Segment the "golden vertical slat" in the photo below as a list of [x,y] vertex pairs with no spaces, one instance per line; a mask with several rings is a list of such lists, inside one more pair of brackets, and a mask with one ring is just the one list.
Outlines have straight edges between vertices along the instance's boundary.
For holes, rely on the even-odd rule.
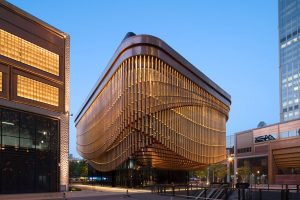
[[95,168],[101,171],[109,171],[114,169],[124,162],[130,156],[134,156],[141,165],[149,165],[156,168],[191,169],[195,169],[213,162],[218,162],[225,158],[225,128],[229,107],[204,90],[159,58],[151,56],[141,55],[129,58],[122,62],[116,71],[77,125],[78,134],[77,139],[78,148],[82,156],[88,159]]

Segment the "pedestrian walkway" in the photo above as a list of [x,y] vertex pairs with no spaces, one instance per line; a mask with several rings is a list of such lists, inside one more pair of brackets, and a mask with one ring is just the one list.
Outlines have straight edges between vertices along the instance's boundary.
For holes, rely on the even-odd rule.
[[124,194],[128,192],[127,191],[130,193],[147,193],[151,192],[150,190],[140,189],[135,189],[131,188],[127,189],[128,188],[111,187],[106,186],[92,185],[74,184],[71,185],[71,186],[82,189],[83,190],[90,190],[104,192],[108,192],[112,194],[113,193],[117,194],[124,193]]
[[[125,198],[129,198],[130,200],[131,195],[137,194],[141,194],[143,196],[142,200],[149,199],[158,199],[153,196],[148,196],[151,195],[151,194],[149,190],[132,189],[121,188],[117,188],[101,186],[95,186],[87,185],[75,184],[71,186],[79,188],[83,191],[68,192],[42,193],[19,194],[14,194],[0,195],[0,200],[61,200],[68,199],[66,200],[75,199],[93,199],[97,197],[105,197],[105,199],[116,199],[114,198],[120,199],[120,197]],[[148,197],[144,199],[144,196]]]
[[14,194],[0,195],[0,200],[53,200],[64,199],[64,193],[58,192],[54,192],[56,193],[37,193],[19,194]]

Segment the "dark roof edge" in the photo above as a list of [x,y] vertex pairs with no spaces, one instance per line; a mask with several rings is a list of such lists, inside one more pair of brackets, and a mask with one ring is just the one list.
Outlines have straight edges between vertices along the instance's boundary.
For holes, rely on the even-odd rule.
[[[82,112],[88,104],[91,99],[101,83],[102,80],[106,75],[115,61],[118,57],[123,51],[131,46],[141,44],[146,44],[157,47],[162,49],[173,57],[185,67],[200,78],[202,80],[209,86],[225,99],[231,104],[231,96],[219,86],[215,83],[198,69],[194,66],[182,56],[171,47],[162,40],[154,36],[150,35],[141,34],[141,35],[132,36],[127,38],[121,42],[108,64],[94,86],[78,112],[75,117],[75,123],[77,124],[79,116],[83,113]],[[150,42],[151,38],[155,40],[155,44]]]
[[286,121],[274,123],[269,125],[263,126],[265,127],[257,128],[249,129],[242,131],[241,131],[234,133],[234,135],[238,135],[248,133],[251,131],[254,131],[255,130],[267,128],[273,126],[284,124],[292,122],[297,121],[299,120],[300,122],[300,119],[298,118],[299,119],[294,119]]
[[69,36],[70,35],[54,27],[38,18],[23,10],[10,3],[5,0],[0,0],[0,6],[6,7],[8,9],[19,15],[20,15],[32,21],[41,25],[47,29],[65,38]]

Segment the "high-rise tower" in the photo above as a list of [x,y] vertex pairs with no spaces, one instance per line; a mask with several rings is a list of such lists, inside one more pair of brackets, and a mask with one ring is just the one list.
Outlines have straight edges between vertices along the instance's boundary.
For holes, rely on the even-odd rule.
[[300,1],[296,0],[278,0],[279,10],[279,38],[280,78],[280,117],[281,121],[285,121],[299,118],[299,85],[300,45]]

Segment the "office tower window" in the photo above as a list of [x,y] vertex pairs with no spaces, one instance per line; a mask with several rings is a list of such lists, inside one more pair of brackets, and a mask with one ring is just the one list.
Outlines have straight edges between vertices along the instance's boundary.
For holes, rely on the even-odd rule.
[[[280,46],[279,45],[280,62],[280,71],[281,95],[280,99],[281,103],[281,121],[285,121],[297,118],[300,116],[295,113],[289,113],[288,115],[284,115],[286,103],[287,99],[289,106],[299,105],[299,70],[300,56],[299,58],[298,53],[300,46],[300,37],[299,33],[300,27],[300,2],[293,0],[279,0],[279,40]],[[288,110],[290,111],[290,107]]]

